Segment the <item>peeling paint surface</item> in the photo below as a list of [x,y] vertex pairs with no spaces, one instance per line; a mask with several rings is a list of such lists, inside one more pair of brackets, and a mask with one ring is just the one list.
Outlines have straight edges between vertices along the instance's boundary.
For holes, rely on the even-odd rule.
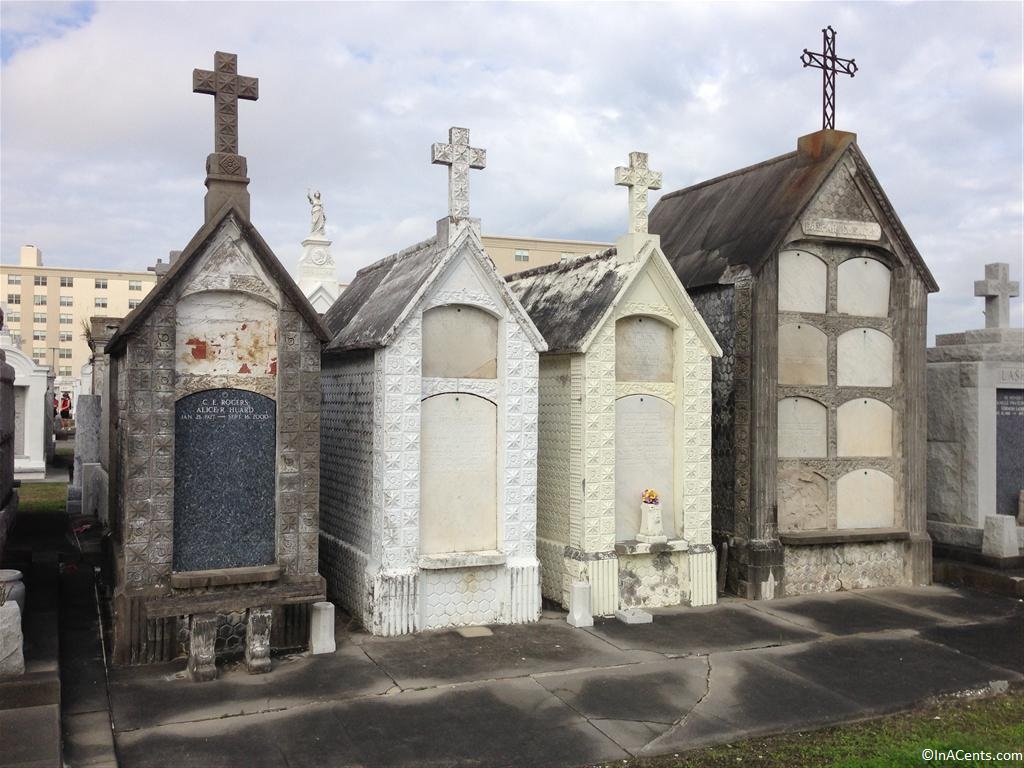
[[276,309],[265,302],[248,295],[218,291],[211,291],[186,295],[178,306],[176,325],[176,369],[179,376],[198,375],[202,376],[275,377],[277,372],[278,349]]

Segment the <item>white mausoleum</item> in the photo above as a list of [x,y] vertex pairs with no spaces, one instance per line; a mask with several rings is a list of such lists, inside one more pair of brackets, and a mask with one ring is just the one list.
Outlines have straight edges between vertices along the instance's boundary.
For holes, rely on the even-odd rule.
[[[661,251],[658,237],[647,233],[647,189],[660,187],[660,174],[648,170],[646,153],[631,153],[631,167],[617,169],[616,182],[630,187],[630,232],[611,249],[509,276],[509,284],[549,343],[540,365],[540,427],[538,473],[538,552],[541,559],[544,595],[569,608],[572,582],[589,582],[593,615],[645,606],[706,605],[716,602],[715,552],[711,544],[711,359],[722,353]],[[641,496],[646,489],[658,493],[659,504],[642,514]]]
[[484,166],[485,152],[468,147],[468,130],[452,128],[449,144],[434,144],[434,162],[450,166],[450,215],[438,223],[437,236],[362,269],[324,319],[334,336],[323,354],[320,564],[330,598],[352,612],[373,634],[394,635],[451,626],[534,621],[540,613],[539,567],[536,552],[537,370],[543,339],[482,248],[478,220],[468,218],[468,170]]
[[47,460],[50,454],[53,432],[51,376],[50,369],[40,365],[24,354],[15,346],[6,330],[0,330],[0,347],[5,351],[7,363],[14,368],[14,478],[21,480],[36,480],[45,478]]

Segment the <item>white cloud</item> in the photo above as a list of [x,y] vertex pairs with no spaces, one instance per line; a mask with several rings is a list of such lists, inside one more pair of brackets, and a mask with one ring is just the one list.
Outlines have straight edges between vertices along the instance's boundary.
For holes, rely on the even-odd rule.
[[1022,259],[1022,12],[1020,4],[605,4],[117,3],[58,5],[3,3],[0,259],[14,258],[21,243],[39,243],[49,264],[143,268],[185,244],[201,222],[205,155],[212,150],[212,98],[191,93],[191,69],[212,67],[214,49],[237,52],[241,73],[260,77],[260,101],[239,104],[241,152],[248,157],[254,221],[285,263],[293,265],[308,224],[307,186],[322,189],[342,279],[349,280],[358,267],[430,235],[446,207],[446,172],[429,166],[429,144],[444,139],[451,124],[470,127],[473,145],[488,148],[488,169],[472,174],[473,210],[489,233],[611,240],[625,225],[625,191],[612,186],[612,171],[633,150],[647,151],[670,191],[786,152],[820,124],[820,74],[802,69],[798,54],[821,45],[820,28],[830,22],[839,30],[838,54],[856,58],[861,72],[838,83],[838,127],[858,132],[859,142],[944,291],[932,298],[931,332],[948,332],[979,325],[982,301],[971,296],[987,261],[1005,260],[1019,279]]

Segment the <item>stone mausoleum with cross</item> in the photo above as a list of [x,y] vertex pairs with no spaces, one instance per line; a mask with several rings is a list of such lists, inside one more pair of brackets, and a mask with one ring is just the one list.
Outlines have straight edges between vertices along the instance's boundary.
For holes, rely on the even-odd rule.
[[194,90],[216,96],[215,152],[208,156],[204,224],[142,303],[124,319],[106,347],[109,358],[110,510],[115,553],[113,659],[118,665],[167,660],[187,651],[191,675],[200,681],[216,677],[215,658],[223,652],[243,651],[251,673],[270,669],[270,647],[302,647],[307,641],[309,604],[326,596],[317,564],[320,437],[320,349],[328,334],[314,311],[250,221],[245,158],[238,154],[237,100],[257,98],[257,80],[237,75],[235,55],[217,52],[215,70],[194,72]]
[[[717,601],[715,555],[711,537],[711,361],[721,351],[661,251],[658,236],[648,234],[647,190],[659,188],[662,174],[649,170],[646,153],[632,152],[629,167],[616,168],[615,182],[629,188],[629,229],[613,248],[508,276],[509,284],[549,344],[540,362],[540,430],[538,460],[538,544],[544,596],[579,614],[634,616],[636,608],[682,605],[709,605]],[[590,606],[576,606],[581,582],[589,585]],[[655,491],[657,500],[644,504],[644,491]]]
[[451,626],[535,621],[540,613],[539,567],[536,553],[537,355],[546,348],[542,337],[483,250],[478,220],[469,217],[469,170],[485,167],[485,151],[470,146],[468,129],[451,128],[448,142],[433,145],[432,160],[449,168],[449,215],[438,222],[436,235],[362,269],[324,318],[332,335],[322,358],[323,430],[321,467],[320,564],[331,597],[377,635],[396,635]]

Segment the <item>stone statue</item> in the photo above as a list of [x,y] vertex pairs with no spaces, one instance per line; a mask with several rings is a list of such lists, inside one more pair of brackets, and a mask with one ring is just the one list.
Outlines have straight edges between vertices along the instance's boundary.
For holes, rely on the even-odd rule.
[[321,200],[321,195],[319,190],[311,194],[307,189],[307,197],[311,206],[311,234],[318,235],[325,235],[326,218]]

